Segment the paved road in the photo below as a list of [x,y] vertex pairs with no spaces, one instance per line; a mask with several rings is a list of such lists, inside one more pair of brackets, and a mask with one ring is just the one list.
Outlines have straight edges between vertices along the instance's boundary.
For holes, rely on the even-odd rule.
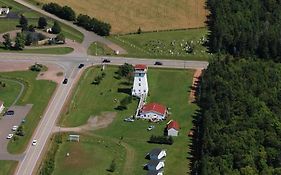
[[[120,54],[126,54],[127,52],[122,48],[116,44],[102,37],[95,34],[75,25],[71,22],[67,21],[57,17],[56,16],[49,13],[23,0],[13,0],[31,9],[47,16],[74,28],[79,31],[84,35],[84,39],[82,43],[82,44],[86,50],[86,52],[88,48],[93,42],[98,41],[106,45],[113,50],[116,51],[118,50]],[[84,53],[84,55],[87,55],[87,53]]]

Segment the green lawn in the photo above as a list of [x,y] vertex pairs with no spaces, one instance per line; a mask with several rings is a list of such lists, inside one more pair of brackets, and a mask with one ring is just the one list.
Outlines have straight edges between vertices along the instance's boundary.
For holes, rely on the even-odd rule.
[[[34,104],[26,119],[26,123],[24,125],[25,136],[14,142],[10,141],[8,145],[8,151],[11,153],[20,153],[24,151],[33,133],[33,132],[37,125],[52,95],[55,89],[56,85],[54,82],[43,80],[36,80],[37,74],[39,74],[34,72],[28,71],[24,72],[13,72],[1,73],[0,77],[12,79],[16,79],[24,83],[26,88],[23,94],[18,103],[19,105]],[[45,95],[41,95],[43,91]]]
[[7,108],[12,104],[17,97],[20,92],[21,88],[21,87],[18,83],[5,80],[4,78],[4,80],[0,78],[0,82],[5,83],[5,87],[0,87],[0,100],[4,102],[4,106]]
[[[22,14],[26,16],[29,22],[29,24],[33,24],[33,25],[37,26],[37,22],[39,17],[44,15],[39,13],[35,11],[33,11],[22,5],[16,2],[9,0],[0,0],[0,6],[10,6],[12,7],[11,12],[16,12],[14,13]],[[80,43],[82,42],[84,37],[82,33],[75,29],[67,25],[60,23],[61,24],[62,32],[66,37],[67,38],[74,40]],[[0,18],[0,33],[3,33],[12,30],[16,29],[16,25],[20,24],[18,19],[10,19]],[[54,20],[48,17],[46,17],[48,22],[48,26],[51,27],[53,24]]]
[[100,55],[98,56],[103,55],[114,55],[114,51],[110,49],[110,48],[103,44],[99,42],[94,42],[96,43],[92,43],[88,49],[88,54],[91,55]]
[[[64,140],[59,149],[56,155],[55,162],[57,162],[53,175],[75,175],[79,174],[88,175],[96,175],[109,174],[107,170],[109,168],[112,161],[114,159],[116,163],[116,168],[115,172],[110,174],[115,175],[123,175],[123,166],[125,158],[125,149],[117,143],[112,142],[110,139],[101,138],[90,136],[81,135],[80,143],[74,142],[70,142],[66,141],[66,138],[62,139]],[[68,152],[70,155],[68,158],[66,155]]]
[[17,162],[16,161],[12,161],[0,160],[0,175],[12,175],[17,165]]
[[[133,114],[137,105],[137,101],[133,101],[133,103],[129,105],[127,110],[119,111],[113,109],[119,105],[114,100],[115,98],[120,100],[130,94],[118,92],[118,88],[123,88],[130,93],[130,86],[126,85],[126,80],[122,79],[118,80],[114,78],[114,72],[118,69],[115,67],[107,67],[105,71],[106,75],[99,86],[91,84],[95,76],[101,72],[99,68],[88,68],[79,83],[68,109],[61,122],[63,126],[76,126],[85,124],[90,116],[97,115],[104,111],[110,111],[117,112],[117,116],[113,122],[108,128],[98,130],[93,133],[103,137],[116,140],[123,136],[123,142],[133,147],[135,152],[134,161],[130,162],[134,175],[141,175],[147,172],[142,169],[142,165],[149,161],[145,159],[145,154],[155,147],[161,147],[167,149],[167,156],[166,161],[165,174],[172,174],[176,172],[179,174],[185,174],[188,170],[188,163],[187,156],[189,140],[186,134],[192,126],[192,115],[198,107],[196,105],[188,103],[189,90],[192,80],[193,71],[179,70],[155,69],[149,69],[148,74],[150,93],[148,101],[153,102],[158,102],[166,105],[171,108],[172,116],[167,120],[172,119],[176,120],[180,123],[181,127],[180,135],[175,139],[175,143],[171,146],[150,144],[147,142],[151,134],[158,135],[162,135],[166,122],[154,124],[156,129],[147,132],[146,128],[152,124],[148,122],[140,120],[130,123],[124,122],[123,119]],[[61,168],[61,163],[55,164]],[[65,169],[73,167],[67,166]]]
[[[125,35],[114,35],[107,38],[111,40],[121,46],[129,52],[124,56],[133,57],[161,58],[170,59],[174,59],[207,60],[208,56],[207,50],[202,44],[202,40],[203,36],[206,40],[207,28],[201,28],[199,29],[193,29],[173,31],[154,32],[148,33],[137,34]],[[193,47],[193,53],[187,53],[185,49],[188,46]]]
[[61,55],[70,53],[75,49],[68,47],[63,47],[51,48],[29,49],[25,49],[20,51],[12,50],[7,50],[2,47],[0,47],[0,52],[6,52],[23,53],[31,53],[48,54],[52,54]]

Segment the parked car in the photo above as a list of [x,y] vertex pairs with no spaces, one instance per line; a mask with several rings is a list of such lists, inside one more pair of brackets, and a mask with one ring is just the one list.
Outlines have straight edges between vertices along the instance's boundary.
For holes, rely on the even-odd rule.
[[148,127],[147,130],[150,131],[156,127],[152,125]]
[[131,117],[127,118],[125,118],[124,121],[129,122],[134,122],[135,120]]
[[110,63],[112,61],[108,59],[103,59],[103,61],[101,62],[106,63]]
[[37,142],[37,140],[35,138],[32,142],[32,146],[36,146]]
[[7,115],[14,115],[14,111],[13,110],[9,110],[4,114]]
[[9,135],[5,138],[10,139],[13,137],[13,134],[7,134]]
[[67,84],[68,80],[66,77],[63,81],[63,84]]
[[163,65],[163,63],[159,61],[157,61],[153,64],[156,65]]
[[12,127],[12,131],[16,131],[18,129],[18,125],[17,127],[16,125]]
[[84,67],[84,64],[79,64],[78,69],[79,67],[79,69]]

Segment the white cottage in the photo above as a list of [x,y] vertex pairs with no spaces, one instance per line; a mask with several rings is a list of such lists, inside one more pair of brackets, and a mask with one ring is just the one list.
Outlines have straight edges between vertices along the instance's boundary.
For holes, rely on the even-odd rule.
[[156,103],[148,103],[150,104],[145,104],[139,111],[139,113],[138,118],[147,119],[154,122],[160,121],[165,119],[166,117],[167,112],[167,108],[163,105]]
[[156,148],[152,150],[146,155],[151,159],[149,160],[159,160],[165,157],[167,156],[165,155],[167,155],[165,150],[160,148]]
[[164,165],[164,160],[150,160],[148,164],[147,165],[148,170],[151,171],[158,171],[162,170],[163,167],[164,169],[165,163]]
[[142,97],[146,97],[148,93],[148,86],[147,75],[147,71],[148,67],[146,65],[142,64],[138,64],[134,66],[134,82],[132,91],[132,95],[140,98]]
[[0,15],[7,15],[9,12],[9,8],[0,8]]
[[1,114],[4,109],[4,102],[0,101],[0,112]]

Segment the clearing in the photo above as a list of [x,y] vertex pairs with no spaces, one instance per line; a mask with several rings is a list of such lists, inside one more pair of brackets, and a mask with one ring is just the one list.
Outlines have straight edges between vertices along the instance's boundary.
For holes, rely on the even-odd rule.
[[[175,1],[167,0],[141,0],[143,1],[135,0],[130,1],[126,0],[78,0],[56,0],[55,2],[61,5],[67,5],[73,8],[77,13],[87,14],[107,22],[111,24],[112,28],[112,33],[125,33],[136,32],[140,26],[143,31],[150,31],[174,29],[185,28],[193,28],[204,27],[205,25],[206,16],[207,12],[205,8],[205,0],[173,0]],[[36,0],[37,2],[47,3],[50,2],[54,2],[54,0]],[[32,0],[33,3],[35,0]]]
[[[140,175],[147,173],[142,167],[149,160],[145,160],[145,156],[152,148],[159,147],[167,149],[168,156],[166,158],[165,174],[172,174],[176,172],[179,174],[184,174],[189,171],[188,166],[189,160],[187,159],[189,150],[188,147],[190,141],[186,134],[192,127],[193,114],[197,108],[197,105],[188,103],[188,97],[194,71],[188,70],[160,69],[148,69],[148,77],[150,90],[150,94],[148,101],[162,103],[171,108],[172,115],[168,119],[173,119],[178,121],[181,126],[180,135],[174,139],[174,145],[160,145],[147,143],[151,135],[162,135],[166,122],[155,123],[155,129],[151,131],[147,131],[147,127],[153,124],[146,121],[139,120],[130,123],[122,121],[127,117],[133,114],[138,101],[134,100],[128,105],[128,109],[120,111],[116,109],[120,100],[130,95],[130,86],[126,79],[117,79],[115,74],[117,67],[107,66],[105,70],[105,76],[99,85],[92,84],[95,77],[101,73],[100,68],[94,67],[87,69],[79,82],[71,101],[61,121],[63,126],[77,126],[86,124],[90,116],[100,115],[103,111],[109,111],[116,112],[117,116],[108,127],[93,131],[89,131],[102,138],[107,139],[112,142],[118,140],[125,149],[130,159],[129,169],[131,174]],[[75,152],[79,144],[79,149],[83,148],[86,143],[83,142],[83,138],[89,138],[93,139],[97,136],[81,136],[81,144],[65,142],[59,149],[60,153],[56,154],[56,163],[55,174],[62,174],[64,169],[75,174],[102,174],[99,172],[95,172],[93,168],[99,168],[99,166],[94,166],[85,161],[85,157],[90,157],[91,162],[101,161],[103,172],[105,165],[109,166],[111,160],[104,160],[95,151],[95,149],[91,149],[88,153],[88,149],[80,150],[81,159],[76,157],[76,160],[85,163],[74,166],[66,163],[67,157],[65,157],[67,152]],[[106,151],[107,147],[103,147],[90,142],[91,146],[97,147],[96,150]],[[122,166],[118,165],[118,173]],[[121,164],[127,161],[123,158]],[[133,149],[128,150],[125,145]],[[116,144],[110,143],[114,146]],[[132,153],[133,157],[130,157]]]

